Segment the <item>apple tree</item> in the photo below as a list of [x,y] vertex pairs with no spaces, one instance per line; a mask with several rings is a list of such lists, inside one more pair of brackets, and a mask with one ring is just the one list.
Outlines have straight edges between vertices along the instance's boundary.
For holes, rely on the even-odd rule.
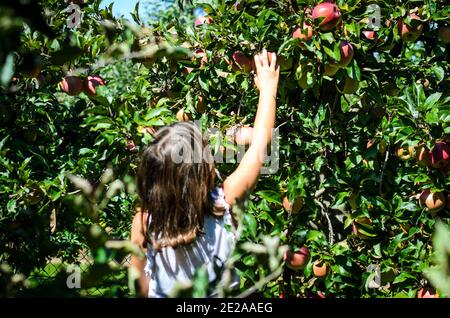
[[[376,1],[250,0],[176,1],[176,6],[160,14],[158,21],[143,21],[136,10],[133,14],[134,23],[112,17],[112,8],[100,9],[100,1],[44,1],[7,2],[0,7],[0,17],[10,22],[1,28],[0,51],[0,164],[1,244],[5,247],[0,254],[2,278],[21,273],[20,286],[7,285],[13,295],[17,289],[33,290],[24,279],[55,262],[82,264],[81,254],[94,263],[86,275],[87,288],[103,285],[102,277],[115,270],[125,286],[126,274],[120,266],[111,268],[111,260],[122,262],[125,253],[139,253],[130,245],[116,242],[129,237],[130,222],[137,199],[133,180],[140,152],[151,139],[153,130],[177,120],[198,120],[204,129],[220,130],[219,137],[210,136],[215,154],[226,150],[237,155],[233,162],[216,163],[222,178],[235,169],[240,144],[249,144],[258,99],[251,57],[264,48],[277,53],[282,73],[278,95],[276,151],[271,155],[279,167],[262,175],[254,192],[237,209],[243,211],[241,241],[232,259],[241,279],[241,291],[256,290],[263,297],[427,297],[436,295],[425,274],[433,261],[432,235],[438,219],[448,226],[450,150],[449,43],[449,7],[444,0],[420,1]],[[281,255],[271,251],[278,245],[288,246]],[[68,8],[69,2],[80,7],[80,15]],[[109,289],[109,294],[122,295],[131,292]],[[203,8],[203,15],[193,16],[193,8]],[[256,252],[265,245],[269,255]],[[447,289],[436,286],[441,296]],[[231,131],[234,138],[221,138]],[[62,270],[55,277],[65,280]],[[30,16],[23,12],[41,12]]]

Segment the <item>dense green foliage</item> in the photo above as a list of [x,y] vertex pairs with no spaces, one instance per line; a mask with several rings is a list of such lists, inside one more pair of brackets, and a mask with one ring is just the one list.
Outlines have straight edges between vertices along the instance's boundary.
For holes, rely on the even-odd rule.
[[[244,226],[241,241],[267,245],[267,237],[277,237],[293,250],[307,245],[312,257],[305,269],[297,271],[284,268],[283,273],[262,288],[261,294],[268,297],[316,295],[320,292],[338,297],[415,297],[418,289],[426,285],[423,274],[430,265],[432,250],[431,238],[437,218],[448,224],[449,207],[434,214],[420,206],[417,196],[426,188],[448,195],[450,181],[447,170],[417,164],[417,159],[401,160],[397,155],[398,147],[423,145],[432,150],[438,140],[450,142],[449,47],[438,34],[447,26],[450,8],[445,1],[380,1],[380,27],[373,40],[364,35],[371,12],[366,1],[336,1],[342,15],[342,23],[329,32],[322,32],[306,10],[321,1],[241,1],[237,7],[234,1],[214,1],[213,5],[201,4],[213,22],[196,27],[190,11],[170,10],[149,27],[135,15],[137,25],[114,19],[110,11],[98,9],[98,1],[82,6],[83,16],[79,29],[68,29],[65,20],[69,14],[61,11],[68,5],[58,1],[41,1],[49,11],[43,18],[51,27],[47,31],[39,17],[20,17],[19,10],[0,10],[2,20],[10,16],[11,26],[1,28],[0,58],[2,87],[0,95],[0,243],[2,247],[0,260],[26,276],[55,259],[66,263],[79,262],[80,251],[86,252],[95,262],[89,274],[117,272],[125,285],[124,271],[110,265],[112,259],[120,261],[132,247],[107,245],[107,240],[127,239],[135,203],[134,176],[139,152],[152,137],[143,128],[161,126],[175,121],[175,115],[181,107],[206,128],[218,128],[222,132],[236,125],[251,124],[255,114],[258,94],[253,85],[253,75],[233,65],[233,53],[240,51],[249,57],[264,48],[278,53],[283,66],[278,99],[277,122],[279,126],[279,169],[274,174],[262,176],[253,194],[245,204]],[[247,244],[237,248],[235,266],[241,276],[241,286],[244,291],[275,270],[271,258],[252,253]],[[97,96],[68,96],[57,85],[67,73],[83,77],[99,73],[107,83],[97,88]],[[325,66],[341,60],[339,45],[343,39],[352,44],[354,55],[347,67],[340,68],[335,75],[324,76]],[[414,27],[421,23],[424,29],[416,41],[403,41],[396,23],[403,18]],[[294,28],[304,22],[314,27],[310,41],[291,39]],[[305,203],[298,213],[287,213],[282,204],[285,195],[292,200],[299,195]],[[316,278],[312,272],[312,263],[320,259],[332,267],[326,278]],[[378,266],[381,272],[380,287],[370,288],[370,266]],[[218,164],[221,175],[226,176],[236,165]],[[345,83],[353,80],[357,87],[343,95]],[[412,10],[422,21],[406,18]],[[31,74],[37,65],[40,70],[36,78]],[[115,177],[105,175],[111,167]],[[121,295],[121,291],[112,291],[107,295]],[[184,0],[184,10],[193,6]],[[87,183],[70,175],[82,176]],[[95,278],[90,285],[100,284]],[[205,107],[198,107],[201,98]]]

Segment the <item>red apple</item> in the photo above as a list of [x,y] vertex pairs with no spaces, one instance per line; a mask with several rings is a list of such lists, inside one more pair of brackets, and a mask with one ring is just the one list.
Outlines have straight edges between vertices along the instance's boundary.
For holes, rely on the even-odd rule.
[[58,85],[59,85],[60,89],[67,93],[69,95],[74,96],[78,95],[83,92],[84,88],[83,80],[79,77],[75,76],[65,76],[61,81]]
[[448,26],[444,27],[441,27],[439,30],[438,35],[440,39],[443,43],[448,44],[450,43],[450,27]]
[[426,287],[422,288],[418,291],[417,298],[439,298],[439,296],[434,288],[430,287]]
[[315,6],[313,10],[312,17],[315,21],[319,23],[320,30],[326,32],[331,30],[337,26],[341,20],[341,14],[339,9],[336,4],[327,2],[323,2]]
[[422,207],[427,207],[428,211],[433,214],[438,212],[443,209],[446,205],[446,198],[443,192],[433,192],[429,189],[426,189],[420,194],[419,198],[419,202]]
[[342,67],[346,67],[349,65],[353,58],[354,53],[353,46],[348,42],[344,40],[345,41],[341,41],[340,46],[340,60],[337,66]]
[[247,73],[251,71],[252,69],[252,59],[248,57],[243,53],[239,51],[235,51],[237,52],[233,53],[232,58],[234,62],[233,66],[234,70],[242,70]]
[[450,193],[448,193],[446,199],[446,200],[447,206],[446,204],[447,209],[450,209]]
[[302,41],[308,41],[312,39],[313,34],[313,30],[311,26],[311,25],[305,23],[304,22],[303,27],[297,26],[292,35],[293,38],[295,39],[299,39]]
[[[409,25],[405,23],[403,19],[400,19],[397,24],[398,30],[399,33],[403,41],[412,42],[416,41],[422,33],[424,27],[425,26],[421,23],[416,26]],[[420,20],[420,17],[413,13],[409,16],[411,20]]]
[[213,22],[212,18],[205,16],[201,17],[200,17],[195,20],[194,25],[196,27],[200,26],[204,24],[211,24]]
[[329,272],[330,268],[328,264],[325,262],[321,260],[318,260],[313,263],[313,272],[314,276],[321,278],[323,278],[327,276]]
[[99,76],[95,75],[93,76],[89,76],[85,79],[84,84],[84,93],[88,95],[93,96],[97,94],[96,91],[96,87],[99,86],[104,86],[105,84],[105,82],[103,78]]
[[307,247],[301,247],[299,251],[298,252],[294,252],[290,250],[286,251],[284,255],[284,260],[286,264],[287,267],[294,270],[297,270],[305,268],[310,259],[310,255],[309,251]]
[[450,146],[445,142],[439,141],[441,142],[436,142],[435,146],[434,147],[430,153],[431,161],[431,163],[434,168],[441,169],[449,165],[450,161]]
[[301,209],[303,207],[304,201],[302,197],[296,197],[291,203],[287,195],[283,199],[283,206],[287,212],[292,213],[298,213]]
[[377,37],[377,35],[375,31],[362,31],[362,32],[366,39],[371,40],[375,40]]

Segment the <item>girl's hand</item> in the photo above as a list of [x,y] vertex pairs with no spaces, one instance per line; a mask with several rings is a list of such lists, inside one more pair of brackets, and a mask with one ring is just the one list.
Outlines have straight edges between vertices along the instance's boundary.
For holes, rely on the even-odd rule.
[[260,90],[261,93],[269,93],[273,94],[276,93],[278,84],[280,71],[280,67],[277,63],[277,57],[275,53],[271,53],[264,50],[259,54],[255,55],[254,60],[256,69],[255,82],[256,87]]

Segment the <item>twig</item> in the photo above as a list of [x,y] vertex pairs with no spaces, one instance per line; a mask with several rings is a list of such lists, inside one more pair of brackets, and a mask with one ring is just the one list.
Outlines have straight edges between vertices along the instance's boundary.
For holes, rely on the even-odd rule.
[[256,291],[262,288],[262,287],[282,274],[282,267],[280,267],[269,275],[259,281],[253,286],[240,294],[235,298],[245,298],[249,296]]
[[329,234],[329,244],[332,245],[334,244],[334,233],[331,221],[327,212],[324,206],[319,200],[315,200],[315,201],[319,206],[321,209],[322,214],[327,218]]
[[389,157],[389,149],[386,150],[385,159],[383,165],[381,174],[380,179],[379,190],[380,196],[382,193],[382,187],[384,175],[386,167]]
[[320,198],[318,197],[322,196],[325,191],[325,188],[322,188],[318,190],[315,192],[315,198]]

